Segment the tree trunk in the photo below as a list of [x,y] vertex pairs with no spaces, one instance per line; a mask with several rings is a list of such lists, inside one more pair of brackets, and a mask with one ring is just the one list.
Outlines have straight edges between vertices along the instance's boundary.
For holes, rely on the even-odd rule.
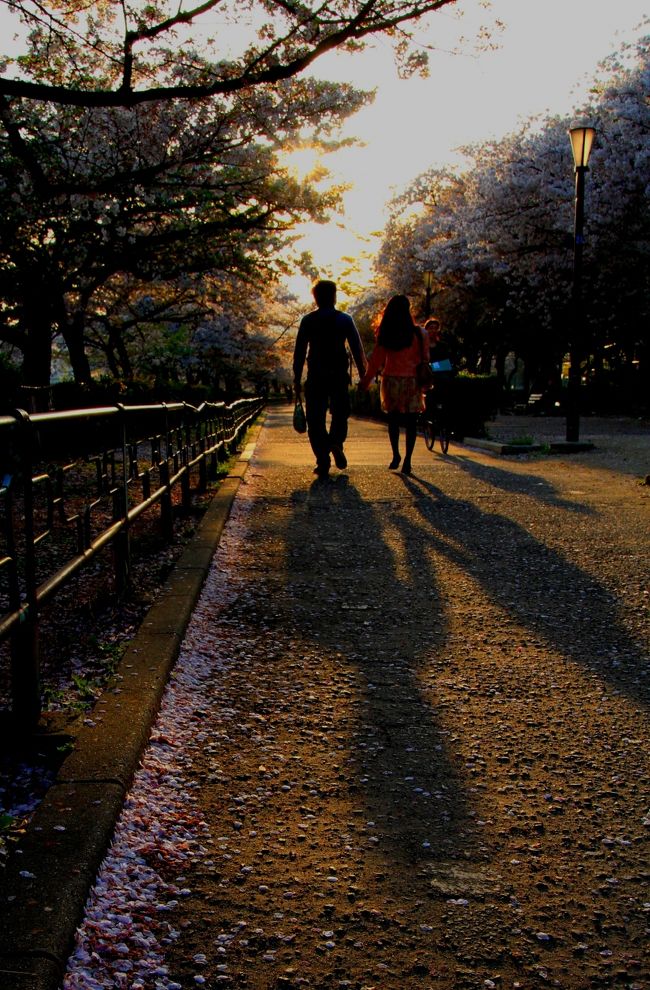
[[102,349],[107,361],[109,371],[116,381],[122,377],[121,370],[118,364],[115,351],[110,341],[108,341]]
[[23,385],[20,391],[19,404],[29,412],[48,411],[50,404],[50,383],[52,352],[52,322],[49,313],[43,310],[35,299],[32,304],[24,306],[25,334],[25,343],[23,351],[23,364],[22,369]]
[[52,355],[52,336],[50,320],[46,319],[38,321],[35,314],[30,314],[28,318],[29,322],[26,328],[26,341],[23,362],[23,377],[25,385],[34,388],[47,388],[50,384],[51,363]]
[[114,348],[114,352],[118,356],[124,380],[128,382],[132,381],[133,377],[133,369],[123,336],[116,328],[111,328],[111,343]]
[[74,312],[71,318],[62,323],[62,334],[66,344],[75,382],[79,385],[88,384],[91,380],[91,374],[89,362],[85,351],[84,328],[85,321],[83,312]]

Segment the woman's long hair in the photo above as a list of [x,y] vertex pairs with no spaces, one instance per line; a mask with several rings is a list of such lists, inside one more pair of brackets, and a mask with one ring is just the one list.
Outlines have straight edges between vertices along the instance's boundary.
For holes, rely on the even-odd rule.
[[398,351],[410,346],[414,335],[417,331],[410,310],[410,303],[406,295],[395,295],[388,301],[378,327],[377,342],[389,350]]

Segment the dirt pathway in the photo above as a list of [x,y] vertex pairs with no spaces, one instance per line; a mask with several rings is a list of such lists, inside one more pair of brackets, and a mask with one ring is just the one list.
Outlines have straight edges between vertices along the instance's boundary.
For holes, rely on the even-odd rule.
[[[650,492],[633,476],[579,457],[506,461],[452,446],[448,459],[430,455],[420,443],[412,479],[387,471],[388,447],[382,426],[357,422],[347,449],[351,469],[312,484],[307,445],[291,434],[287,410],[272,411],[182,651],[179,670],[192,670],[197,696],[185,729],[189,741],[179,758],[173,740],[159,735],[200,838],[182,863],[151,854],[151,865],[183,893],[171,911],[161,986],[389,990],[556,986],[564,988],[612,987],[638,990],[650,986],[648,954],[648,559]],[[157,986],[143,979],[123,986]]]

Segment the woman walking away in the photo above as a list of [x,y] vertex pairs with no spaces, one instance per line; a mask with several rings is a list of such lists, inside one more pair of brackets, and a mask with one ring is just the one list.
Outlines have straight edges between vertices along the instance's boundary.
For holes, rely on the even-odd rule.
[[382,372],[380,392],[382,410],[388,416],[388,432],[393,455],[389,468],[395,470],[400,466],[401,458],[399,447],[400,424],[405,425],[406,439],[405,454],[401,472],[406,475],[411,475],[411,458],[416,439],[418,416],[424,409],[424,395],[416,376],[417,364],[428,362],[429,348],[428,334],[413,322],[408,298],[403,295],[396,295],[390,299],[385,309],[378,328],[377,341],[365,374],[359,382],[359,387],[366,391],[375,375]]

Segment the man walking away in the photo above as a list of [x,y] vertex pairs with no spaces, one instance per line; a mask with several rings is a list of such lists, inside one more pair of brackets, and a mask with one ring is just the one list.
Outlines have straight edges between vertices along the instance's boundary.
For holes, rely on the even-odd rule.
[[[306,414],[309,440],[316,459],[315,473],[326,478],[330,468],[330,452],[338,469],[347,468],[347,460],[343,449],[347,434],[350,410],[348,358],[346,345],[349,347],[360,377],[364,374],[366,364],[364,350],[356,325],[350,316],[336,309],[336,284],[328,280],[320,280],[313,286],[312,291],[318,309],[303,317],[297,335],[293,360],[294,386],[297,399],[302,393],[301,378],[306,358],[307,374],[305,385]],[[329,408],[331,416],[329,432],[327,426],[327,414]]]

